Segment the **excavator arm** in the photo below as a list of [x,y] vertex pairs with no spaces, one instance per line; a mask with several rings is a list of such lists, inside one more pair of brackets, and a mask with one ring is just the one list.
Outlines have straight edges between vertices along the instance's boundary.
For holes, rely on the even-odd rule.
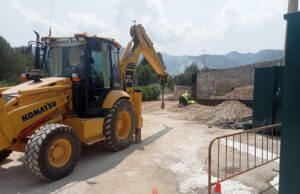
[[123,90],[130,94],[132,96],[134,92],[133,88],[135,80],[134,76],[136,67],[140,54],[142,54],[147,60],[156,73],[161,76],[161,82],[162,104],[162,108],[164,108],[164,89],[167,78],[167,73],[163,65],[160,57],[155,50],[152,42],[145,32],[145,30],[141,24],[137,25],[133,25],[130,30],[130,34],[132,38],[132,41],[128,43],[126,48],[120,60]]

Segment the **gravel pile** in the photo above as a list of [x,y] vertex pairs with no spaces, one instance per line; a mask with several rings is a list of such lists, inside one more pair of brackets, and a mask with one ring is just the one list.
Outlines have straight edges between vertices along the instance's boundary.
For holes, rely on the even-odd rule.
[[235,126],[240,126],[240,119],[245,116],[247,115],[251,115],[252,114],[252,110],[243,104],[237,101],[226,101],[222,103],[215,107],[211,107],[200,112],[194,118],[195,121],[198,121],[211,127],[216,126],[224,129],[235,128],[237,127]]
[[181,95],[187,91],[188,90],[178,90],[177,92],[173,94],[174,95],[166,98],[164,99],[167,101],[178,101]]
[[222,96],[212,96],[209,98],[214,99],[233,99],[248,100],[252,100],[253,98],[253,92],[254,88],[251,84],[251,86],[240,87],[235,89],[232,91]]

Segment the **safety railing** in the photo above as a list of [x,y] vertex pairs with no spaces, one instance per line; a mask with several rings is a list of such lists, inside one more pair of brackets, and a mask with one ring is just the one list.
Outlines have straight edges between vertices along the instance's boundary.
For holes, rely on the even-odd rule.
[[276,124],[274,125],[266,126],[245,131],[218,137],[211,141],[208,152],[208,194],[211,194],[212,187],[218,183],[216,182],[222,182],[244,173],[266,164],[279,159],[280,155],[280,138],[279,136],[281,124]]

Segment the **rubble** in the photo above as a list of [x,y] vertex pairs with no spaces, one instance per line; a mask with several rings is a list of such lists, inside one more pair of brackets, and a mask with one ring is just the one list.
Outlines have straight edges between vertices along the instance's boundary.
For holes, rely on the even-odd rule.
[[241,122],[241,118],[245,118],[246,115],[250,115],[253,111],[245,105],[237,101],[225,101],[217,106],[203,111],[197,115],[195,115],[194,120],[206,124],[210,127],[215,126],[225,129],[229,129],[230,128],[234,129],[238,128],[242,128],[243,124],[249,121],[242,120]]
[[236,88],[232,91],[222,96],[212,96],[209,98],[214,99],[231,99],[248,100],[252,100],[253,98],[253,94],[254,86],[252,85],[250,85],[248,86]]
[[187,91],[188,90],[179,90],[176,92],[171,96],[166,98],[165,100],[168,101],[178,101],[181,95]]
[[[206,106],[198,104],[191,105],[183,107],[178,107],[178,101],[167,101],[165,110],[172,112],[180,112],[184,114],[179,117],[173,116],[174,119],[180,119],[199,122],[198,123],[207,125],[210,127],[216,126],[225,129],[238,129],[245,128],[245,125],[251,124],[252,114],[252,109],[248,107],[242,103],[238,101],[226,101],[214,107],[212,106]],[[155,102],[143,102],[143,113],[161,111],[160,106],[160,100]]]

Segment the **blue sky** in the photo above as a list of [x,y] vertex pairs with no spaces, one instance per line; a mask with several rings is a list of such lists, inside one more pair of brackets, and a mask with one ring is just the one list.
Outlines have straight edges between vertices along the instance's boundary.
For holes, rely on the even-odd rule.
[[[59,36],[69,36],[79,32],[88,32],[99,36],[112,37],[125,46],[130,39],[129,30],[133,19],[142,24],[153,42],[156,49],[160,51],[175,55],[200,55],[204,48],[208,54],[223,54],[235,50],[241,52],[256,52],[262,49],[283,49],[286,23],[282,18],[287,9],[288,0],[165,0],[87,0],[83,1],[73,0],[53,0],[52,19],[52,34]],[[34,39],[33,29],[37,30],[43,36],[48,35],[50,20],[50,10],[51,0],[0,0],[0,23],[1,27],[0,34],[10,42],[12,46],[26,45],[28,41]]]

